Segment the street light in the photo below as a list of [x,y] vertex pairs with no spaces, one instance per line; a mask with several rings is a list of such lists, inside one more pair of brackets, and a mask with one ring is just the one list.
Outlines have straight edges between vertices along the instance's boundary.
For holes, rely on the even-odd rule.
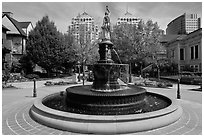
[[83,86],[85,81],[85,77],[84,64],[84,59],[82,62],[83,75],[82,79],[83,81]]
[[129,83],[132,83],[132,74],[131,67],[131,63],[130,61],[129,68]]
[[33,93],[33,97],[37,97],[36,84],[36,79],[34,77],[33,82],[34,82]]
[[178,79],[177,83],[178,81],[177,85],[178,83],[177,90],[177,99],[180,99],[181,98],[180,91],[180,45],[178,41]]
[[140,61],[140,74],[142,78],[142,61]]
[[180,91],[180,79],[178,77],[178,82],[177,95],[177,99],[180,99],[181,98]]
[[78,60],[77,65],[79,72],[78,78],[78,82],[80,82],[80,62]]

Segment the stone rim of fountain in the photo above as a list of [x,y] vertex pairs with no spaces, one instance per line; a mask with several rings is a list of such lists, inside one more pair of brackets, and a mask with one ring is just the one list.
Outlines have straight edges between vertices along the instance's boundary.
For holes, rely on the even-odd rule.
[[[170,124],[178,120],[182,114],[182,109],[179,105],[175,99],[168,98],[172,101],[171,105],[163,109],[155,111],[140,114],[118,115],[93,115],[79,114],[67,112],[56,110],[49,108],[42,104],[42,102],[45,98],[61,93],[56,93],[40,98],[35,101],[30,111],[32,117],[40,123],[57,129],[70,131],[72,132],[85,133],[92,134],[90,133],[99,134],[117,134],[132,133],[136,132],[149,130],[159,128]],[[157,95],[161,96],[161,94],[157,94]],[[153,93],[150,94],[155,94],[157,93]]]

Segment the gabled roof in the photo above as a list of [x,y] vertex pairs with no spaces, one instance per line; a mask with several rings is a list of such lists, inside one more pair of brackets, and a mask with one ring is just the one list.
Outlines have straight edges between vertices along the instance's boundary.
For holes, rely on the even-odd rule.
[[8,28],[3,25],[2,26],[2,30],[9,31],[10,31]]
[[10,20],[20,33],[21,35],[26,36],[28,36],[26,34],[22,29],[21,23],[17,21],[8,15],[6,14],[5,14],[1,17],[3,18],[5,16]]
[[131,16],[132,18],[133,15],[127,11],[124,15],[127,16]]
[[84,11],[80,16],[81,18],[86,17],[84,18],[91,17],[89,14]]
[[27,28],[31,22],[19,22],[21,27],[23,28]]

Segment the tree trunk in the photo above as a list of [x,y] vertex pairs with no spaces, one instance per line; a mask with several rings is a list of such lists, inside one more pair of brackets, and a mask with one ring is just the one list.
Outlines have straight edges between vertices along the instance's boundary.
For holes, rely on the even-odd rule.
[[157,70],[158,74],[158,80],[160,80],[160,70],[158,66]]
[[51,71],[50,70],[46,70],[47,72],[48,77],[50,78],[51,76]]

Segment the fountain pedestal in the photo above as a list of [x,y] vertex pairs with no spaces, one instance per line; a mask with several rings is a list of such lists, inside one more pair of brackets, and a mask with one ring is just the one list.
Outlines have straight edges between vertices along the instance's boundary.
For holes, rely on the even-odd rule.
[[113,92],[118,90],[119,88],[120,90],[120,86],[117,80],[119,78],[120,74],[120,68],[121,68],[120,64],[104,63],[99,63],[94,65],[94,79],[91,91],[109,92]]
[[94,70],[93,68],[94,76],[94,80],[91,91],[109,92],[117,91],[117,89],[120,89],[119,83],[117,81],[118,77],[119,79],[121,66],[120,64],[115,64],[112,59],[111,55],[111,51],[113,47],[113,43],[111,41],[107,40],[103,40],[100,44],[99,42],[99,49],[100,59],[97,64],[94,64]]

